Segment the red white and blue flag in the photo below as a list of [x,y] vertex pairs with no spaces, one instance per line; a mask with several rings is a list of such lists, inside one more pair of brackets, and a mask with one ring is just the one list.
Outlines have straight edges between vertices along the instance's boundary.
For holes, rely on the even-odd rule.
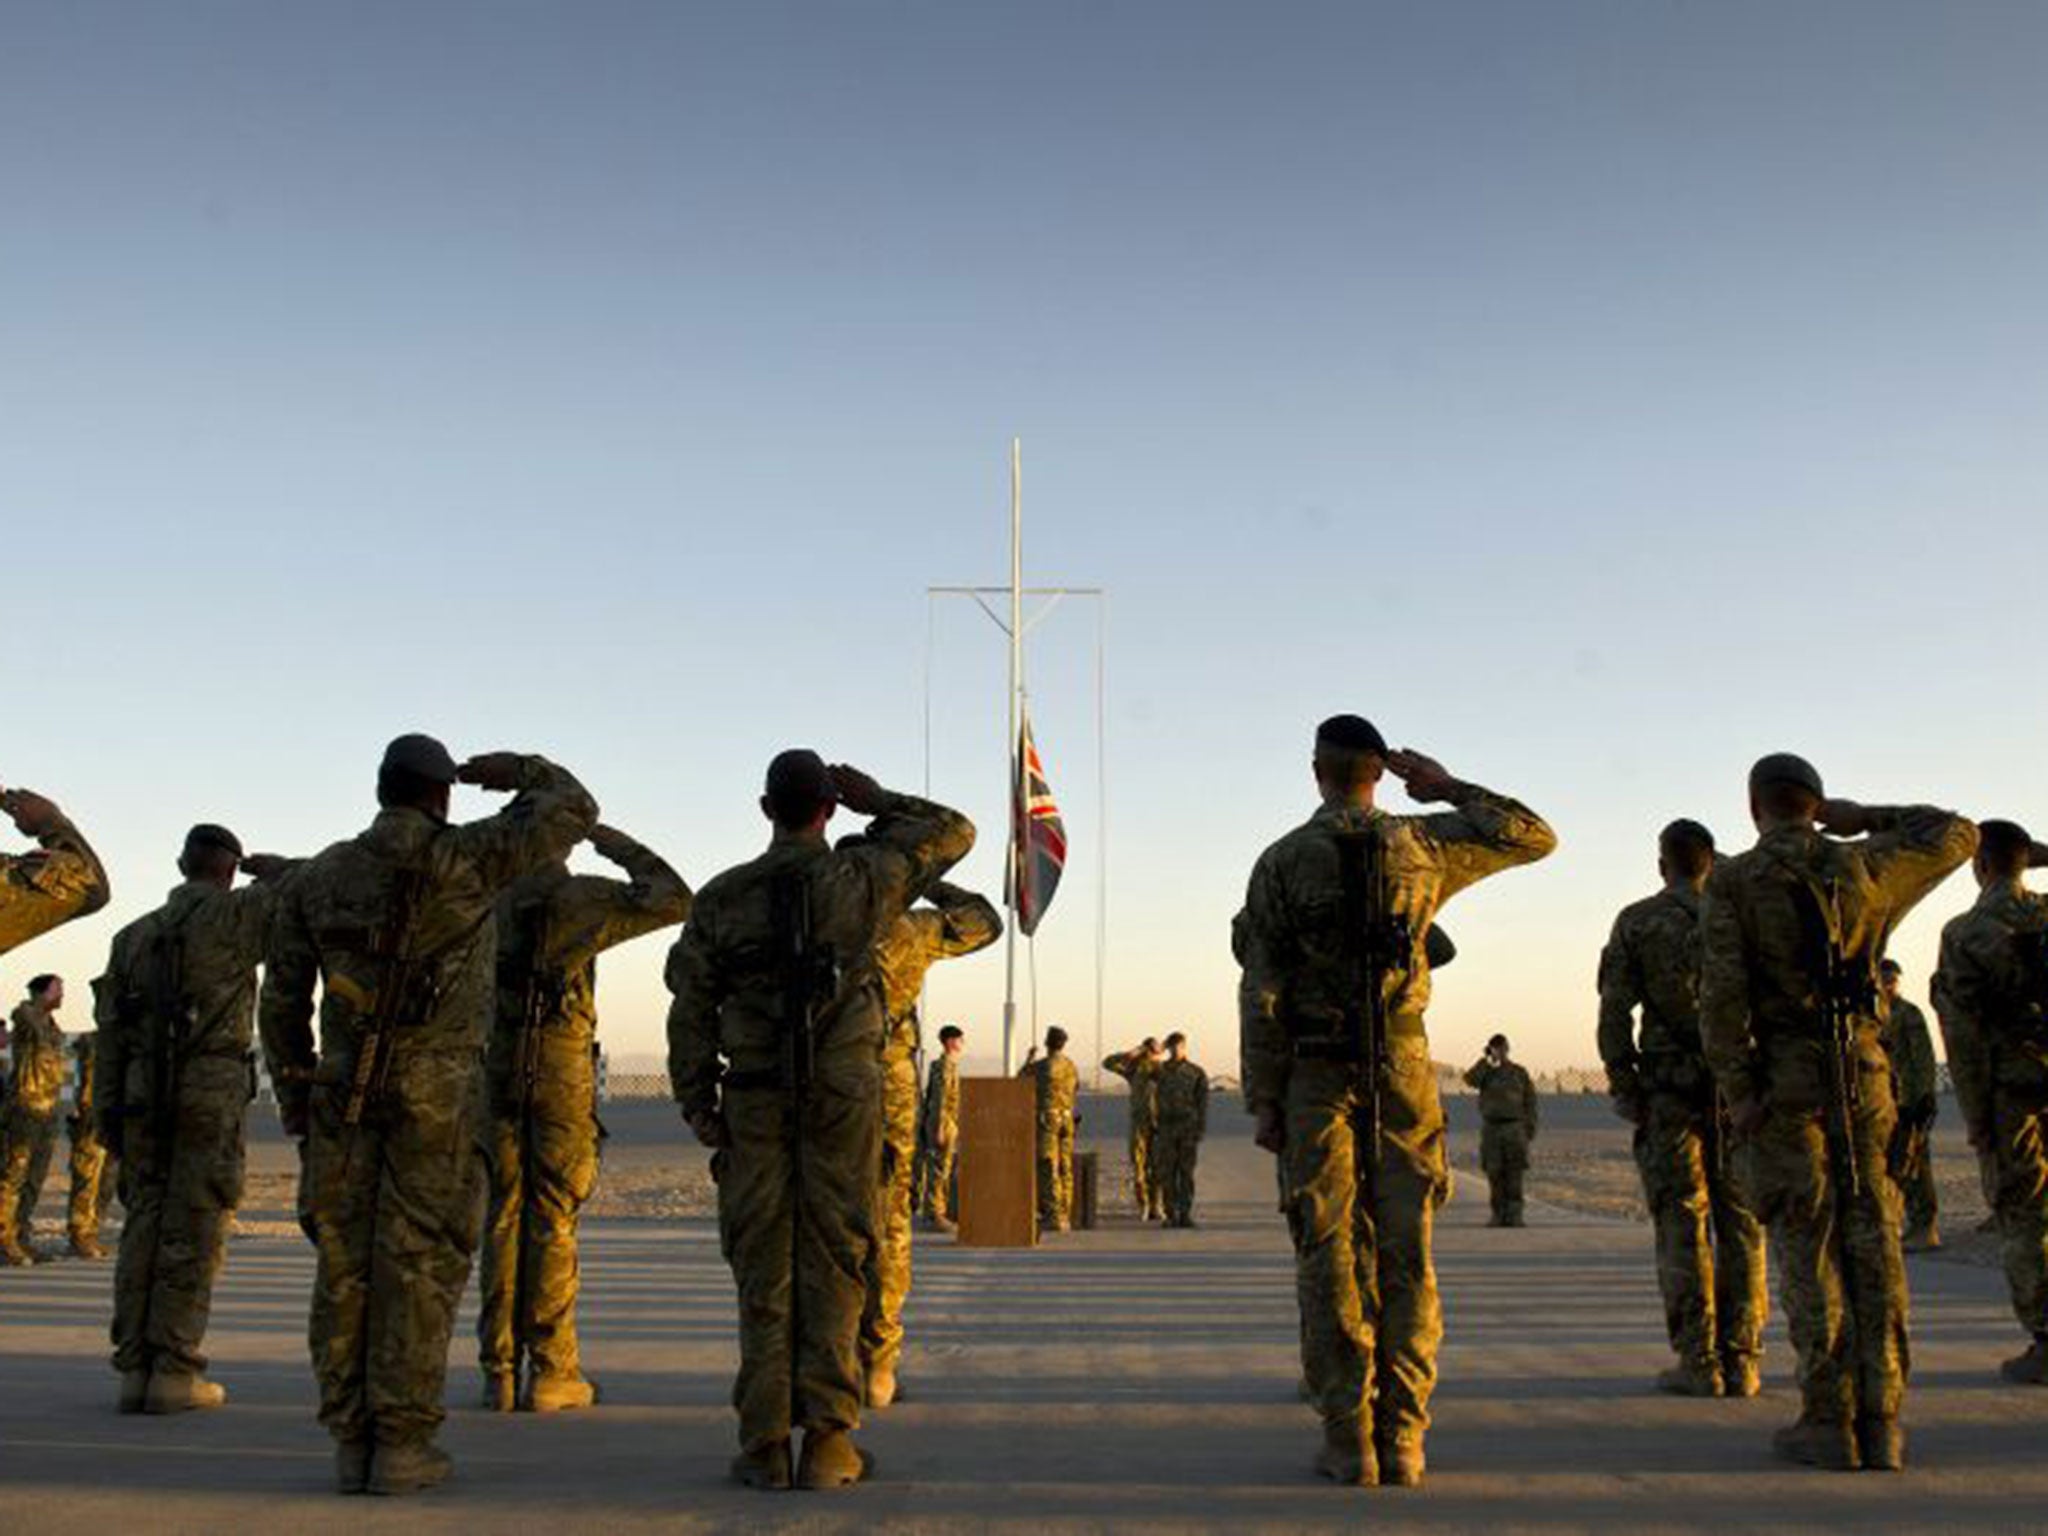
[[1024,720],[1020,745],[1023,761],[1013,812],[1011,861],[1014,903],[1020,931],[1027,936],[1034,934],[1058,887],[1066,861],[1068,837],[1036,748],[1027,714]]

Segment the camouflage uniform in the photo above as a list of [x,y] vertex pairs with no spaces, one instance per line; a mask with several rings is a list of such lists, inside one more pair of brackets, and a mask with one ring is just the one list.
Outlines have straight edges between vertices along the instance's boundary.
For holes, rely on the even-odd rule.
[[67,1234],[72,1250],[90,1257],[103,1257],[97,1241],[102,1217],[112,1198],[114,1179],[106,1175],[107,1151],[99,1133],[95,1073],[97,1038],[89,1032],[72,1040],[74,1091],[73,1109],[68,1119],[70,1193],[67,1216]]
[[1739,1388],[1756,1374],[1768,1304],[1764,1230],[1735,1172],[1726,1128],[1699,1037],[1700,895],[1682,882],[1622,909],[1600,959],[1598,1043],[1611,1094],[1635,1123],[1634,1151],[1655,1232],[1658,1276],[1671,1348],[1701,1381],[1726,1380]]
[[994,943],[1002,934],[1002,921],[994,906],[981,896],[939,882],[926,893],[931,906],[915,908],[898,919],[875,950],[873,964],[882,989],[887,1028],[881,1070],[882,1155],[873,1220],[875,1243],[865,1272],[866,1296],[860,1331],[861,1365],[871,1384],[885,1377],[892,1385],[903,1342],[902,1310],[912,1279],[912,1163],[916,1147],[919,1104],[914,1055],[919,1037],[918,1000],[927,970],[939,960],[972,954]]
[[1706,1058],[1730,1107],[1761,1104],[1766,1116],[1742,1148],[1744,1184],[1771,1233],[1783,1304],[1797,1356],[1806,1425],[1844,1427],[1859,1417],[1895,1426],[1903,1399],[1908,1361],[1906,1282],[1900,1246],[1899,1199],[1885,1168],[1895,1117],[1876,1008],[1857,1021],[1852,1148],[1860,1196],[1837,1215],[1844,1180],[1830,1156],[1821,994],[1815,961],[1818,894],[1831,893],[1840,952],[1853,971],[1875,983],[1875,966],[1899,920],[1973,851],[1977,834],[1968,819],[1928,807],[1866,809],[1873,836],[1841,842],[1808,827],[1783,826],[1764,833],[1753,850],[1717,861],[1706,890],[1702,918],[1701,1031]]
[[55,1142],[64,1073],[64,1037],[50,1010],[34,1000],[25,1000],[13,1010],[11,1040],[12,1082],[5,1120],[4,1158],[0,1158],[0,1247],[30,1248],[34,1215],[49,1168]]
[[1191,1227],[1198,1145],[1205,1134],[1210,1089],[1207,1073],[1192,1061],[1184,1058],[1162,1062],[1157,1069],[1158,1125],[1157,1129],[1155,1186],[1161,1194],[1165,1223],[1175,1227]]
[[[209,1321],[212,1293],[244,1186],[246,1113],[254,1088],[251,1050],[257,981],[279,888],[274,880],[230,890],[196,879],[173,888],[163,906],[119,930],[113,941],[106,972],[94,982],[100,1115],[118,1154],[125,1217],[117,1254],[111,1336],[114,1369],[170,1377],[200,1375],[207,1362],[201,1348]],[[162,1018],[152,981],[173,954],[181,1017]]]
[[[1457,892],[1501,870],[1545,857],[1557,841],[1547,823],[1513,800],[1459,784],[1450,812],[1406,817],[1327,805],[1263,853],[1249,878],[1243,935],[1244,975],[1240,990],[1243,1082],[1248,1109],[1285,1115],[1284,1184],[1296,1245],[1304,1372],[1328,1433],[1370,1427],[1378,1447],[1420,1447],[1428,1425],[1442,1323],[1430,1247],[1433,1216],[1448,1190],[1443,1114],[1423,1020],[1430,988],[1424,938],[1438,909]],[[1382,837],[1394,911],[1406,919],[1416,945],[1408,966],[1385,977],[1388,1026],[1378,1149],[1357,1145],[1358,1117],[1365,1104],[1356,1063],[1295,1054],[1295,1037],[1337,1030],[1353,999],[1346,998],[1338,834],[1372,830]]]
[[1159,1219],[1165,1215],[1164,1195],[1157,1170],[1156,1138],[1159,1127],[1158,1079],[1162,1063],[1136,1048],[1106,1057],[1101,1065],[1128,1082],[1129,1150],[1135,1201],[1142,1218]]
[[1064,1052],[1054,1052],[1026,1063],[1017,1074],[1034,1082],[1036,1097],[1036,1150],[1038,1221],[1043,1228],[1064,1232],[1070,1226],[1074,1187],[1075,1105],[1079,1086],[1077,1069]]
[[1974,1146],[1989,1149],[2003,1262],[2012,1306],[2020,1323],[2039,1344],[2048,1343],[2048,966],[2048,898],[2012,881],[1985,889],[1971,910],[1945,925],[1933,991],[1959,1107]]
[[1937,1113],[1938,1072],[1927,1020],[1920,1009],[1902,996],[1892,998],[1883,1039],[1892,1070],[1892,1088],[1899,1119],[1889,1156],[1893,1175],[1904,1201],[1904,1242],[1912,1247],[1937,1239],[1938,1203],[1930,1140]]
[[110,895],[108,877],[96,854],[70,822],[60,817],[55,827],[39,836],[40,851],[28,854],[0,854],[0,954],[4,954],[37,935],[104,907]]
[[1530,1160],[1530,1149],[1539,1127],[1539,1107],[1534,1085],[1526,1070],[1510,1060],[1496,1065],[1483,1058],[1464,1074],[1464,1083],[1477,1091],[1481,1123],[1480,1162],[1489,1182],[1492,1226],[1511,1227],[1524,1225],[1524,1179]]
[[[890,795],[859,845],[835,851],[819,836],[778,830],[764,855],[721,874],[700,892],[689,923],[669,958],[669,1067],[675,1097],[695,1126],[720,1121],[728,1143],[715,1156],[721,1242],[739,1293],[741,1362],[733,1394],[745,1453],[768,1455],[799,1427],[815,1432],[856,1428],[864,1391],[859,1342],[874,1199],[881,1164],[879,1063],[886,1038],[884,1003],[869,955],[919,895],[973,845],[973,825],[957,812],[910,796]],[[785,876],[800,876],[808,896],[815,953],[834,960],[834,989],[817,1009],[812,1082],[798,1137],[785,1070],[786,982],[774,952],[774,889]]]
[[[519,795],[496,816],[453,826],[410,806],[383,807],[365,833],[329,848],[299,869],[285,890],[267,960],[259,1020],[285,1123],[308,1125],[307,1169],[318,1262],[308,1331],[324,1426],[342,1444],[414,1449],[429,1442],[441,1420],[448,1341],[477,1236],[481,1190],[473,1127],[481,1051],[490,1025],[496,952],[494,907],[507,886],[566,857],[597,822],[597,806],[573,776],[539,756],[519,758]],[[360,1052],[375,1027],[383,1056],[357,1125],[346,1123]],[[313,991],[322,984],[317,1051],[313,1031]],[[408,883],[413,889],[409,923],[399,923]],[[377,995],[397,980],[399,996]]]
[[950,1220],[959,1121],[960,1083],[957,1059],[941,1051],[929,1068],[920,1112],[919,1139],[922,1160],[918,1176],[917,1203],[925,1215],[935,1221]]
[[544,1384],[581,1383],[575,1310],[579,1283],[577,1215],[596,1184],[601,1134],[596,1112],[596,957],[608,948],[685,920],[692,899],[688,885],[661,857],[615,832],[608,856],[630,875],[630,881],[572,873],[559,864],[520,880],[498,903],[496,1017],[485,1059],[486,1109],[480,1129],[489,1189],[480,1263],[478,1333],[481,1370],[511,1391],[523,1360],[529,1369],[529,1397]]

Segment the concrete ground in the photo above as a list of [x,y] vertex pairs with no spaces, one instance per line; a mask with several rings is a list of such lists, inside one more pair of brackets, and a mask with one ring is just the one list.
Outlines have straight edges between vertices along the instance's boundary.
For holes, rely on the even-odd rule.
[[[902,1405],[873,1418],[863,1437],[880,1462],[875,1483],[845,1495],[752,1495],[723,1481],[734,1425],[726,1400],[735,1359],[731,1285],[705,1216],[605,1217],[588,1224],[583,1312],[588,1363],[606,1391],[597,1411],[548,1419],[477,1412],[468,1333],[456,1336],[445,1441],[459,1463],[455,1482],[418,1500],[339,1499],[327,1491],[330,1450],[316,1425],[303,1336],[311,1255],[273,1209],[254,1208],[220,1286],[211,1347],[233,1402],[218,1414],[159,1420],[116,1416],[104,1337],[110,1267],[68,1261],[0,1276],[0,1531],[182,1531],[784,1529],[1273,1531],[1358,1525],[1389,1531],[1620,1532],[2048,1530],[2048,1392],[2001,1386],[1994,1368],[2019,1343],[1996,1271],[1936,1258],[1911,1260],[1915,1299],[1912,1470],[1900,1476],[1823,1474],[1774,1464],[1767,1435],[1797,1412],[1782,1326],[1774,1326],[1762,1400],[1724,1403],[1664,1399],[1644,1389],[1666,1358],[1646,1225],[1543,1204],[1522,1232],[1487,1231],[1483,1188],[1468,1175],[1438,1230],[1448,1332],[1428,1486],[1418,1492],[1337,1490],[1307,1475],[1318,1430],[1296,1398],[1296,1327],[1288,1240],[1274,1208],[1271,1161],[1249,1146],[1243,1117],[1221,1109],[1203,1159],[1198,1231],[1157,1232],[1122,1217],[1030,1252],[970,1252],[921,1237]],[[609,1170],[623,1180],[666,1168],[700,1189],[702,1164],[660,1106],[617,1106]],[[254,1148],[258,1194],[283,1189],[284,1149],[269,1139]],[[1086,1128],[1116,1163],[1117,1106],[1103,1104]],[[1551,1124],[1562,1132],[1587,1110],[1568,1104]]]

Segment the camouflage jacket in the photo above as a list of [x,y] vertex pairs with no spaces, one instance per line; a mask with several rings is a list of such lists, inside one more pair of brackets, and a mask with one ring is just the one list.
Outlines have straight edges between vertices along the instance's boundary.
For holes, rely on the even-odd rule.
[[[1875,966],[1899,920],[1975,850],[1976,826],[1962,816],[1925,807],[1869,808],[1873,834],[1851,841],[1836,840],[1804,826],[1767,831],[1753,849],[1718,861],[1708,882],[1702,915],[1701,1029],[1704,1052],[1721,1090],[1732,1104],[1761,1099],[1766,1087],[1789,1103],[1818,1104],[1825,1098],[1820,1039],[1824,998],[1814,962],[1816,891],[1832,894],[1834,938],[1849,968],[1875,981]],[[1865,1063],[1885,1070],[1875,1007],[1866,1023]]]
[[1207,1073],[1190,1059],[1169,1059],[1157,1067],[1157,1088],[1159,1127],[1163,1131],[1184,1133],[1191,1130],[1197,1138],[1205,1134],[1210,1087]]
[[1072,1124],[1079,1084],[1078,1071],[1071,1060],[1062,1052],[1038,1057],[1021,1066],[1016,1076],[1033,1081],[1035,1087],[1037,1124],[1042,1128],[1057,1128]]
[[1937,1065],[1927,1020],[1919,1007],[1902,997],[1891,999],[1882,1038],[1892,1066],[1896,1102],[1902,1111],[1909,1106],[1932,1106],[1939,1092]]
[[[520,792],[496,815],[461,825],[443,823],[414,808],[384,808],[365,832],[324,851],[295,870],[284,890],[266,960],[259,1018],[263,1047],[287,1119],[304,1107],[312,1082],[346,1083],[353,1074],[355,1051],[371,1024],[388,1031],[391,1069],[401,1074],[413,1057],[477,1055],[491,1024],[496,959],[495,907],[508,885],[565,857],[598,821],[598,805],[571,774],[542,757],[521,758]],[[409,924],[393,935],[403,880],[410,872],[419,882]],[[315,983],[321,986],[317,1048],[313,1030]]]
[[1242,1071],[1245,1101],[1253,1111],[1282,1101],[1292,1066],[1291,1032],[1301,1024],[1328,1031],[1360,1000],[1346,997],[1338,833],[1377,828],[1385,841],[1385,860],[1395,913],[1405,919],[1414,945],[1406,969],[1389,971],[1384,982],[1388,1016],[1412,1020],[1417,1032],[1429,998],[1428,934],[1437,911],[1458,892],[1499,871],[1541,859],[1556,847],[1556,836],[1544,821],[1517,801],[1463,784],[1453,811],[1406,816],[1326,806],[1261,854],[1250,877],[1241,931],[1235,938],[1244,970],[1239,991]]
[[1129,1084],[1129,1117],[1133,1130],[1142,1132],[1156,1127],[1160,1119],[1159,1078],[1164,1062],[1146,1056],[1140,1049],[1134,1049],[1113,1054],[1102,1061],[1103,1068],[1124,1079]]
[[954,1144],[958,1137],[960,1090],[957,1059],[942,1052],[931,1062],[921,1106],[920,1135],[928,1147]]
[[489,1081],[501,1097],[517,1075],[521,1037],[529,1026],[574,1048],[589,1049],[596,1039],[596,957],[606,949],[686,920],[693,896],[685,880],[660,856],[622,836],[617,861],[630,880],[571,873],[559,862],[518,880],[500,899],[497,912],[496,1009],[486,1058]]
[[1483,1058],[1464,1074],[1464,1083],[1477,1091],[1479,1112],[1483,1121],[1519,1123],[1531,1138],[1537,1133],[1540,1118],[1538,1096],[1529,1073],[1517,1063],[1511,1061],[1496,1065]]
[[717,875],[699,894],[690,919],[667,961],[666,980],[673,997],[667,1021],[669,1074],[675,1098],[692,1120],[715,1111],[727,1076],[765,1087],[783,1071],[786,1033],[785,983],[775,955],[774,888],[785,871],[800,871],[808,894],[814,942],[830,955],[834,985],[814,1015],[814,1065],[819,1078],[853,1084],[877,1068],[886,1034],[885,1005],[872,953],[914,901],[971,849],[974,824],[957,811],[907,795],[891,795],[858,844],[835,850],[822,837],[778,831],[762,856]]
[[106,906],[111,891],[107,874],[96,854],[68,819],[40,838],[41,850],[27,854],[0,854],[0,954],[4,954],[37,935]]
[[75,1036],[71,1042],[73,1061],[74,1085],[73,1111],[76,1117],[89,1121],[95,1113],[97,1037],[95,1031]]
[[997,942],[1004,929],[998,910],[983,896],[937,881],[925,894],[929,905],[912,908],[895,921],[874,948],[871,962],[882,992],[887,1025],[884,1060],[898,1065],[912,1061],[919,1046],[918,1002],[928,970],[940,960],[973,954]]
[[1597,1043],[1612,1095],[1627,1099],[1649,1091],[1695,1091],[1709,1085],[1699,1034],[1700,895],[1682,883],[1627,906],[1617,917],[1598,966],[1599,1012]]
[[1960,1109],[1973,1140],[1982,1143],[1992,1130],[1994,1089],[2007,1089],[2028,1103],[2048,1103],[2048,978],[2043,977],[2044,945],[2048,945],[2048,896],[2027,890],[2016,881],[1984,890],[1973,907],[1944,926],[1932,991]]
[[20,1110],[37,1115],[53,1114],[60,1101],[64,1075],[64,1034],[51,1012],[36,1002],[25,1000],[12,1011],[10,1044],[12,1063],[11,1103]]

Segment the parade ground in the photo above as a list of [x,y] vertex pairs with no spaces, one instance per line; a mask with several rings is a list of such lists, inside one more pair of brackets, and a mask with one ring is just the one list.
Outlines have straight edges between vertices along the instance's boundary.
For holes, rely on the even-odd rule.
[[[329,1491],[331,1448],[316,1425],[304,1339],[312,1256],[275,1204],[288,1153],[270,1132],[253,1147],[248,1234],[234,1242],[213,1317],[213,1372],[233,1394],[223,1412],[162,1419],[117,1417],[104,1337],[110,1267],[68,1260],[0,1276],[0,1528],[13,1532],[797,1530],[1268,1531],[1370,1527],[1390,1532],[2048,1531],[2048,1392],[2001,1385],[1995,1366],[2020,1346],[1997,1270],[1953,1256],[1914,1257],[1910,1471],[1898,1476],[1825,1474],[1774,1463],[1768,1434],[1798,1411],[1782,1323],[1773,1319],[1762,1399],[1698,1403],[1646,1390],[1666,1356],[1647,1223],[1545,1200],[1522,1231],[1487,1230],[1483,1184],[1471,1170],[1470,1101],[1454,1105],[1460,1187],[1437,1230],[1447,1329],[1428,1484],[1416,1491],[1337,1489],[1308,1475],[1318,1427],[1297,1396],[1296,1320],[1290,1257],[1268,1158],[1250,1145],[1243,1116],[1220,1103],[1202,1161],[1197,1231],[1156,1231],[1112,1208],[1103,1225],[1024,1252],[969,1251],[920,1235],[901,1405],[871,1417],[862,1439],[879,1461],[875,1481],[851,1493],[760,1495],[725,1481],[734,1428],[727,1399],[735,1358],[732,1287],[702,1201],[702,1162],[664,1105],[611,1109],[607,1180],[674,1191],[656,1215],[601,1201],[586,1229],[582,1312],[587,1366],[605,1393],[595,1412],[549,1418],[478,1411],[468,1307],[452,1353],[445,1441],[458,1463],[450,1485],[412,1500],[341,1499]],[[1553,1156],[1601,1158],[1620,1132],[1591,1098],[1545,1106]],[[1111,1103],[1083,1131],[1113,1170],[1119,1133]]]

